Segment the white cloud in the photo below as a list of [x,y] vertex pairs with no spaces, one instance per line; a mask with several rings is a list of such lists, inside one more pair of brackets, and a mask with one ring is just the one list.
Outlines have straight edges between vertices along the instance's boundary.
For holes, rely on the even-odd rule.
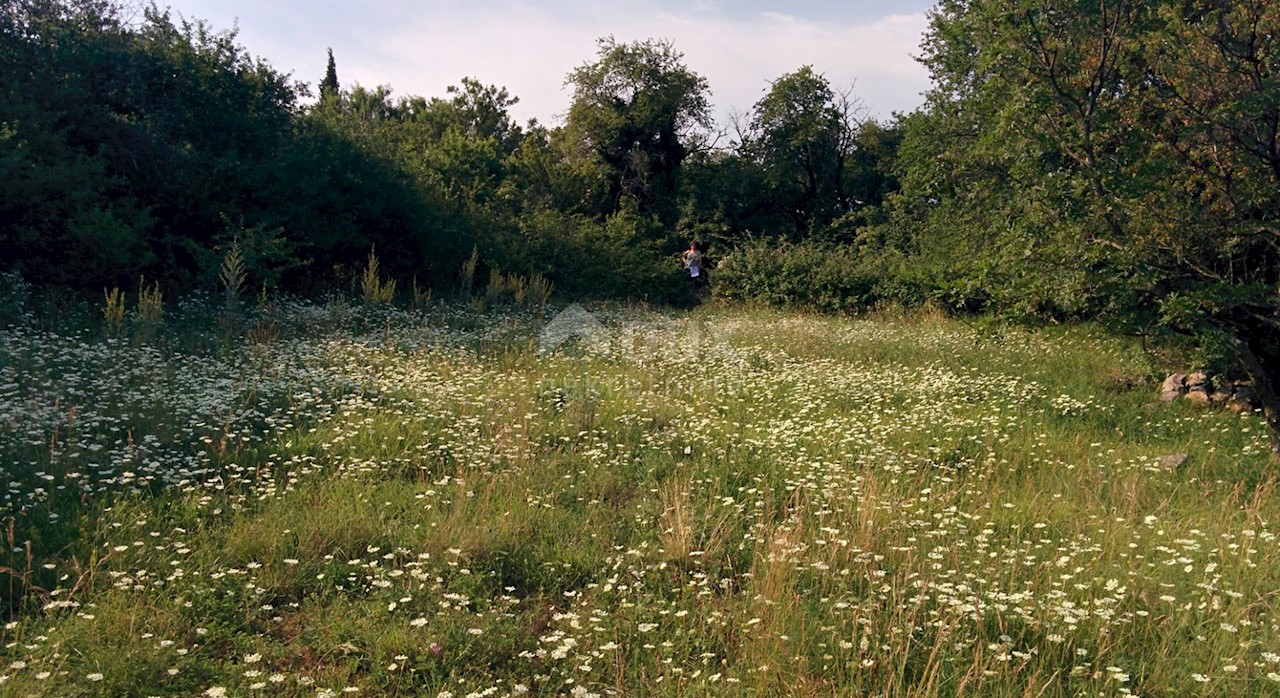
[[620,41],[667,37],[685,54],[686,65],[708,79],[718,120],[724,123],[731,110],[746,112],[765,93],[771,80],[808,63],[838,88],[854,84],[854,93],[879,118],[917,107],[928,84],[928,72],[912,59],[928,22],[925,13],[897,14],[874,19],[815,20],[776,12],[733,17],[706,0],[690,0],[683,10],[662,10],[649,3],[619,3],[585,0],[533,4],[532,0],[470,1],[450,0],[416,3],[383,0],[366,4],[270,2],[258,0],[175,0],[179,11],[211,20],[215,27],[228,27],[238,15],[242,43],[278,68],[314,85],[324,73],[325,47],[333,47],[342,84],[391,85],[397,94],[444,95],[446,87],[467,76],[505,87],[522,101],[512,111],[521,120],[533,117],[550,124],[567,110],[571,95],[563,80],[572,69],[596,57],[596,38],[612,35]]
[[597,37],[612,35],[620,41],[668,37],[685,56],[685,64],[708,79],[720,121],[733,109],[745,112],[763,95],[770,81],[807,63],[838,87],[855,86],[854,92],[878,117],[915,108],[928,84],[928,72],[912,59],[928,21],[923,13],[889,16],[869,22],[840,24],[819,23],[772,13],[739,20],[635,11],[552,16],[546,11],[519,4],[499,9],[480,9],[447,17],[433,17],[398,29],[384,38],[378,54],[364,57],[354,69],[341,69],[344,79],[367,85],[390,83],[401,94],[443,94],[445,87],[468,75],[506,88],[522,100],[513,110],[519,118],[535,117],[548,124],[567,110],[572,93],[564,85],[565,76],[574,68],[595,58]]

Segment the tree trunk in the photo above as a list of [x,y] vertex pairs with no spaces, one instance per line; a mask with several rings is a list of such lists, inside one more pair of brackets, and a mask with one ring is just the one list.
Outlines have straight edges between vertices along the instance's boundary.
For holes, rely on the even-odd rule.
[[1243,366],[1250,379],[1253,388],[1262,406],[1264,418],[1271,430],[1272,442],[1272,459],[1280,463],[1280,395],[1277,391],[1278,386],[1276,374],[1280,367],[1268,365],[1263,362],[1246,341],[1232,333],[1229,340],[1230,348]]

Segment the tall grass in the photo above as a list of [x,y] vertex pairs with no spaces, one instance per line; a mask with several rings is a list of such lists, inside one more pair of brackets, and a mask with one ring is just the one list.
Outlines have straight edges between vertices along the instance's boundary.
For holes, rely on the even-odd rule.
[[546,314],[517,308],[477,315],[455,304],[424,311],[334,300],[322,306],[281,300],[276,339],[210,358],[13,327],[0,333],[0,415],[9,538],[0,568],[9,589],[2,684],[10,694],[403,695],[1280,695],[1280,544],[1273,524],[1280,512],[1260,418],[1154,402],[1154,367],[1134,348],[1080,327],[984,334],[938,315],[884,316],[853,321],[768,311],[721,310],[674,317],[638,308],[595,307],[604,332],[545,354],[536,341]]

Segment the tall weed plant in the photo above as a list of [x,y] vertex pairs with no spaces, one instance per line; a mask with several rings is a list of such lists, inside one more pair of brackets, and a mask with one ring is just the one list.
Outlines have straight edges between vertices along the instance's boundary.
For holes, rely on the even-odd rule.
[[104,290],[103,317],[109,334],[114,337],[119,337],[123,334],[126,309],[124,292],[118,287],[113,287],[110,291]]
[[367,303],[378,304],[387,304],[394,298],[397,282],[393,279],[383,279],[379,271],[380,263],[375,249],[371,249],[367,259],[366,265],[360,280],[360,285],[363,298]]
[[163,316],[164,308],[163,294],[157,281],[148,286],[143,278],[139,284],[137,304],[137,341],[146,343],[155,339]]
[[218,315],[218,321],[225,342],[239,334],[243,321],[242,299],[247,275],[244,259],[240,245],[237,240],[229,246],[219,266],[218,279],[221,286],[223,299],[221,311]]

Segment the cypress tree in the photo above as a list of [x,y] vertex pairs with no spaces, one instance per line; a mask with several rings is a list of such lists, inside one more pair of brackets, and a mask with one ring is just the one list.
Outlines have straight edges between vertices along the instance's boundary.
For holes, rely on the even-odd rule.
[[328,61],[325,76],[319,86],[321,99],[328,95],[336,95],[339,91],[339,84],[336,69],[336,63],[334,58],[332,49],[328,48]]

